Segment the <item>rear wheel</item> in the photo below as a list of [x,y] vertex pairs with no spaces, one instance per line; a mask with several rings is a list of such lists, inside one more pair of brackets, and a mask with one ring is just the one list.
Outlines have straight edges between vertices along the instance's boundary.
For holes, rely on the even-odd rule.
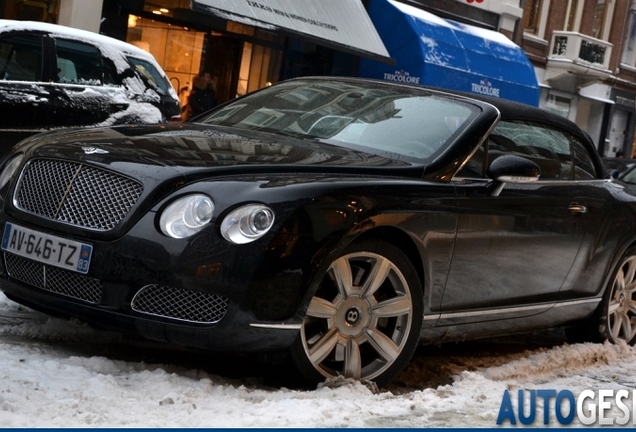
[[310,303],[302,327],[300,336],[292,352],[292,360],[304,379],[316,383],[332,377],[341,376],[366,381],[374,381],[381,386],[394,379],[410,360],[419,340],[422,321],[422,290],[418,275],[409,259],[395,246],[380,240],[365,240],[351,246],[339,257],[332,262],[328,269],[320,278],[319,286]]
[[613,343],[622,340],[630,344],[634,344],[636,337],[636,249],[631,248],[624,256],[619,267],[614,275],[612,285],[608,287],[609,295],[605,295],[603,303],[604,311],[600,328],[603,337]]
[[587,323],[568,330],[568,335],[574,342],[589,341],[598,342],[607,340],[613,343],[624,341],[632,345],[636,342],[636,248],[632,247],[626,251],[607,288],[602,301],[597,310]]

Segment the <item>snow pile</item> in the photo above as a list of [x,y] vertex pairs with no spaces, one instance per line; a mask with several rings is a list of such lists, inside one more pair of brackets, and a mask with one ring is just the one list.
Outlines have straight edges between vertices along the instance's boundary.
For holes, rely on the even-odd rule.
[[419,349],[409,367],[388,390],[346,379],[335,379],[309,391],[272,387],[248,369],[240,373],[217,373],[211,365],[218,358],[200,353],[196,355],[170,347],[130,340],[122,335],[98,331],[73,323],[47,317],[17,305],[0,294],[0,427],[463,427],[495,427],[504,391],[509,390],[512,398],[516,398],[518,389],[568,389],[576,394],[585,389],[614,388],[636,388],[636,351],[627,345],[573,344],[558,343],[551,348],[546,344],[510,342],[506,343],[485,341]]

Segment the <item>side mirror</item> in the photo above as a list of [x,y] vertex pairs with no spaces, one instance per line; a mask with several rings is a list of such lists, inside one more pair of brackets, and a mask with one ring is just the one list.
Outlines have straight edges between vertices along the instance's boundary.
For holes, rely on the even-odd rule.
[[492,196],[498,196],[505,185],[506,182],[515,183],[526,183],[536,181],[540,178],[540,169],[537,164],[523,157],[512,155],[503,155],[494,160],[490,165],[487,171],[487,175],[494,180],[494,187],[491,193]]
[[618,170],[614,169],[610,171],[610,177],[613,179],[618,179],[620,174]]

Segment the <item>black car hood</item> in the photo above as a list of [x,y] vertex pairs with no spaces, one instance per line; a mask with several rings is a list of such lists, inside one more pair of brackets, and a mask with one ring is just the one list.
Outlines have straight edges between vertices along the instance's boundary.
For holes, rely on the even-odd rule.
[[372,154],[318,142],[260,132],[221,127],[206,126],[189,123],[175,124],[143,125],[102,128],[76,129],[42,134],[22,143],[21,147],[33,156],[61,158],[94,163],[101,165],[142,164],[146,166],[170,167],[187,177],[204,173],[210,174],[211,169],[219,174],[271,172],[343,172],[397,175],[411,177],[421,176],[423,166],[385,156]]

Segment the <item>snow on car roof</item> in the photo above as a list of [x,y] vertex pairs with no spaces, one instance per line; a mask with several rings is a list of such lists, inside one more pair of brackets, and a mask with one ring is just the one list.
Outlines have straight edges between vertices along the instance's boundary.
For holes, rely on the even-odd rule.
[[129,43],[103,35],[89,31],[56,24],[31,21],[21,21],[0,19],[0,35],[6,32],[19,30],[26,31],[35,31],[47,33],[52,33],[79,41],[89,42],[100,47],[103,54],[114,62],[119,72],[131,67],[122,57],[121,53],[143,58],[150,61],[157,66],[155,58],[148,52]]

